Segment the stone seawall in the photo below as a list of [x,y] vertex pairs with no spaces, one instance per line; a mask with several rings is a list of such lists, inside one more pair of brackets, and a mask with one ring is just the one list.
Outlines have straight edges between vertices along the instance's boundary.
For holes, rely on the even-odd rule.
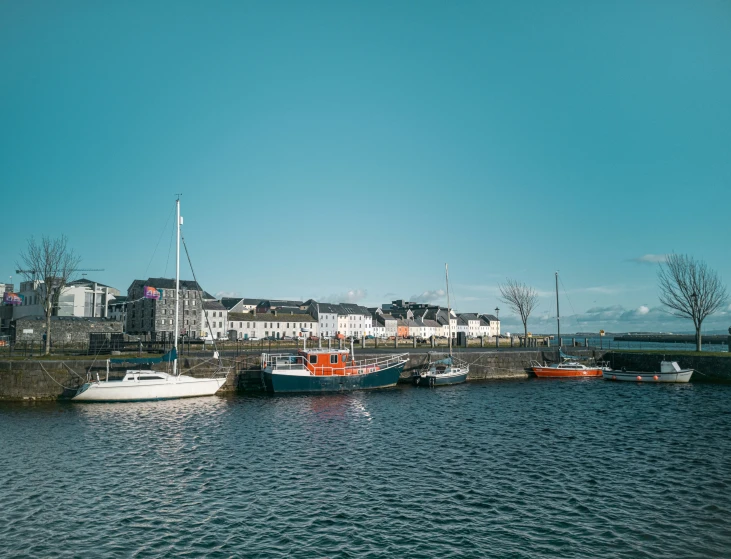
[[[105,361],[80,360],[12,360],[0,361],[0,400],[49,399],[70,399],[87,378],[87,372],[90,368],[94,379],[97,373],[104,380],[106,373]],[[552,361],[556,359],[556,349],[527,349],[518,351],[474,350],[457,352],[458,356],[470,365],[469,380],[523,379],[533,374],[528,370],[531,361]],[[234,366],[232,372],[220,392],[255,391],[262,389],[258,355],[248,355],[225,360],[226,365]],[[182,357],[180,361],[182,373],[196,377],[207,377],[216,370],[216,362],[210,358],[198,357]],[[411,353],[400,382],[409,382],[411,375],[425,366],[428,361],[427,353]],[[601,358],[605,352],[591,349],[577,348],[572,354]],[[110,379],[119,379],[130,366],[115,365],[110,368]],[[384,353],[369,352],[365,350],[355,354],[358,359],[365,358],[383,357]],[[156,364],[151,369],[163,371],[169,370],[166,364]]]
[[[0,400],[57,399],[71,398],[87,377],[90,367],[94,378],[97,372],[102,380],[106,374],[105,361],[79,360],[0,360]],[[529,369],[531,361],[554,362],[557,356],[557,349],[489,350],[458,351],[456,355],[471,365],[468,380],[479,381],[506,379],[523,379],[533,375]],[[571,354],[583,357],[593,357],[598,361],[607,361],[612,367],[647,372],[658,371],[663,355],[657,353],[617,352],[588,348],[571,348]],[[714,381],[731,382],[731,356],[727,357],[699,355],[673,355],[668,353],[667,357],[677,361],[681,367],[694,369],[699,372],[693,378],[693,382]],[[262,390],[258,355],[246,355],[233,359],[225,358],[225,364],[233,367],[232,372],[221,390],[222,393]],[[183,373],[196,377],[210,376],[217,368],[217,362],[207,357],[182,357],[180,363]],[[401,378],[401,382],[409,382],[412,375],[428,363],[428,353],[409,353],[409,359]],[[130,366],[116,365],[110,369],[110,379],[119,379]],[[364,350],[356,353],[357,358],[384,357],[384,352],[370,352]],[[154,370],[167,371],[167,364],[153,365]]]
[[[90,368],[92,377],[96,378],[97,372],[101,379],[105,379],[106,371],[105,361],[79,360],[0,360],[0,400],[57,399],[71,398],[79,387],[85,382]],[[183,373],[195,377],[205,377],[211,375],[216,369],[216,362],[208,358],[181,358],[180,363]],[[238,374],[231,374],[221,389],[222,392],[232,392],[238,389]],[[121,379],[126,370],[134,367],[114,365],[110,369],[109,380]],[[143,366],[141,368],[170,372],[166,364],[157,364],[151,367]],[[247,366],[245,361],[239,360],[236,369],[244,368]]]

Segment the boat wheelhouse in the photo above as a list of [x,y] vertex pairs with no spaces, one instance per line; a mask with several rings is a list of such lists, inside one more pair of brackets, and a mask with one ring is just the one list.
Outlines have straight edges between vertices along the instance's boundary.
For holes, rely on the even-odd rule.
[[336,349],[308,349],[304,348],[295,354],[273,354],[263,353],[261,357],[263,384],[268,391],[276,393],[291,392],[334,392],[386,388],[396,385],[408,359],[408,354],[396,354],[358,360],[354,359],[352,350]]

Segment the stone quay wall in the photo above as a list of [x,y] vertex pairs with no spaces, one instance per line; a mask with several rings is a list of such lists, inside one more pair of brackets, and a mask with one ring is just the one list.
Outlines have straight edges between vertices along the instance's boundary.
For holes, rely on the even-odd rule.
[[[76,360],[45,360],[10,360],[0,361],[0,400],[55,399],[70,399],[87,378],[87,371],[91,370],[92,377],[104,379],[106,374],[105,360],[80,359]],[[470,365],[469,380],[522,379],[532,375],[528,368],[532,359],[540,362],[556,360],[556,350],[527,349],[518,351],[477,351],[473,350],[455,353]],[[226,358],[224,363],[232,368],[232,372],[220,392],[253,391],[262,390],[259,355],[242,355],[235,359]],[[183,374],[199,377],[210,376],[217,368],[217,362],[211,358],[182,356],[179,362]],[[401,382],[409,382],[410,376],[428,364],[428,353],[409,353],[409,358],[401,377]],[[111,365],[109,379],[120,379],[128,368],[136,368],[132,364]],[[597,350],[579,348],[571,354],[600,357],[604,353]],[[357,358],[384,357],[385,352],[356,352]],[[161,363],[151,366],[139,366],[161,371],[169,371],[169,364]]]
[[[97,372],[102,381],[106,375],[106,364],[104,360],[81,359],[77,360],[47,360],[10,360],[0,361],[0,400],[61,399],[71,398],[79,387],[86,381],[88,371],[91,367],[91,375],[95,380]],[[217,369],[217,362],[209,358],[187,357],[178,360],[183,373],[195,377],[208,377]],[[140,368],[169,372],[169,363],[160,363],[152,366],[142,365],[110,365],[109,380],[121,379],[127,369]],[[239,388],[239,370],[248,366],[244,361],[237,361],[234,368],[236,372],[229,377],[219,392],[233,392]]]

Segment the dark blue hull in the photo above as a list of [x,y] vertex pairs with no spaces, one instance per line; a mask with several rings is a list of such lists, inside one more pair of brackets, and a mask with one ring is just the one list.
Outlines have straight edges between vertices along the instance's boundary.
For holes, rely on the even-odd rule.
[[378,389],[396,386],[405,364],[401,363],[378,371],[358,375],[306,376],[275,374],[262,370],[262,379],[267,391],[275,393],[302,393],[309,392],[320,393]]
[[417,376],[412,377],[415,385],[418,386],[430,387],[435,386],[446,386],[464,383],[467,378],[468,372],[464,372],[463,374],[446,376],[439,375]]

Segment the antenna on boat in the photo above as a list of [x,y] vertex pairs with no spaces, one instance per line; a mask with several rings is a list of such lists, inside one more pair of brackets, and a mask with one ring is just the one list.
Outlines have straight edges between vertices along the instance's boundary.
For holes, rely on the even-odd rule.
[[176,225],[177,229],[176,238],[176,270],[175,293],[174,345],[175,357],[173,361],[172,370],[173,377],[177,375],[177,354],[178,346],[179,324],[179,285],[180,263],[180,227],[181,223],[180,210],[180,196],[183,195],[178,192],[176,202]]
[[556,294],[557,316],[557,340],[559,351],[560,356],[561,348],[560,325],[559,299],[558,282],[558,271],[555,272],[556,290]]
[[452,357],[452,343],[451,320],[451,314],[449,293],[448,274],[448,265],[449,264],[445,263],[446,288],[447,290],[447,305],[448,317],[447,315],[448,323],[448,329],[449,337],[448,335],[449,345],[449,356]]

